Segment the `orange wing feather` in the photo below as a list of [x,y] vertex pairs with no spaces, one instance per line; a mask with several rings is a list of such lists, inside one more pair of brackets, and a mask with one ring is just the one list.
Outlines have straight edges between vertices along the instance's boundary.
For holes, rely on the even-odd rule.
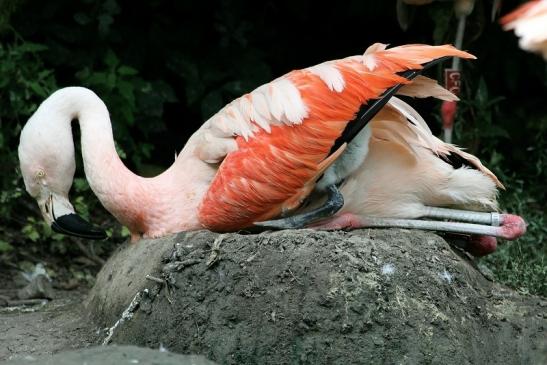
[[260,128],[249,140],[237,136],[238,149],[228,154],[221,164],[211,185],[199,208],[199,218],[204,227],[217,231],[232,231],[251,226],[255,222],[272,218],[297,207],[313,188],[316,180],[331,161],[327,161],[331,147],[344,130],[348,122],[354,119],[361,106],[371,99],[377,98],[387,89],[399,83],[409,82],[395,73],[410,69],[421,69],[421,64],[443,56],[454,56],[473,58],[470,54],[458,50],[451,46],[440,46],[412,45],[376,51],[368,63],[362,61],[363,57],[352,57],[332,62],[344,77],[345,85],[341,92],[333,91],[315,74],[306,70],[293,71],[285,76],[296,86],[309,112],[301,124],[287,125],[272,125],[270,133]]

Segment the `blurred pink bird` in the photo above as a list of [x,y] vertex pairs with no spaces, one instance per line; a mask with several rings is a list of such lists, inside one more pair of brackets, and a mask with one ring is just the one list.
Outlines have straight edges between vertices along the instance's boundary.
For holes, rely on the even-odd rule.
[[532,52],[541,54],[546,61],[547,59],[547,0],[533,0],[522,5],[510,13],[501,18],[500,22],[505,30],[514,30],[515,34],[519,37],[519,44],[522,49]]

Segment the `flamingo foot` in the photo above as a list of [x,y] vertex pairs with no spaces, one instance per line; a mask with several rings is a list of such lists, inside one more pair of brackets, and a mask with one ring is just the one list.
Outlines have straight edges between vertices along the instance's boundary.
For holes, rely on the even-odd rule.
[[367,227],[366,222],[363,221],[364,217],[359,216],[351,213],[343,213],[343,214],[330,218],[330,219],[315,223],[307,226],[307,228],[311,228],[319,230],[331,230],[350,229],[354,229]]
[[500,222],[502,227],[500,227],[503,232],[503,236],[502,237],[508,240],[514,240],[525,234],[526,230],[526,224],[523,218],[517,215],[509,214],[502,214]]
[[468,246],[464,249],[476,257],[481,257],[493,253],[497,248],[497,240],[495,237],[489,236],[472,235],[469,240]]

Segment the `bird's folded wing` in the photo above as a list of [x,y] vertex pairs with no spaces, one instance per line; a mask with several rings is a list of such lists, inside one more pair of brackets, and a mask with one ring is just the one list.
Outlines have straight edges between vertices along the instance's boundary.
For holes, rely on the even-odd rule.
[[384,45],[374,44],[362,55],[328,62],[302,70],[293,71],[233,101],[205,123],[200,132],[200,145],[195,152],[203,161],[216,162],[222,161],[215,177],[199,208],[199,219],[206,228],[219,231],[235,230],[251,226],[254,222],[271,218],[296,207],[309,193],[321,171],[334,161],[332,157],[328,160],[331,147],[350,121],[354,119],[361,106],[371,99],[377,98],[388,89],[398,84],[405,84],[410,82],[396,73],[404,71],[422,69],[422,64],[441,57],[450,56],[470,58],[474,56],[448,45],[442,46],[410,45],[386,49]]
[[[462,150],[456,146],[445,142],[434,136],[424,120],[412,107],[394,96],[383,110],[379,112],[371,122],[372,138],[392,143],[399,145],[401,151],[405,151],[406,155],[415,159],[419,156],[415,149],[426,149],[448,163],[455,158],[464,166],[476,169],[480,171],[491,179],[498,187],[503,188],[503,186],[496,176],[489,169],[484,166],[478,158]],[[435,96],[438,92],[431,89],[431,96]],[[421,92],[424,96],[428,92],[424,90]]]

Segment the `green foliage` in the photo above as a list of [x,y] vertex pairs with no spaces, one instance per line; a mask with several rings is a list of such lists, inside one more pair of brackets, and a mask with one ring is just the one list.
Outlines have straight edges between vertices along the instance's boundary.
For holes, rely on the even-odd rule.
[[138,75],[138,71],[133,67],[123,64],[113,51],[109,49],[105,53],[101,63],[96,70],[86,66],[75,74],[79,84],[95,91],[107,102],[112,118],[115,122],[113,126],[119,154],[124,160],[129,154],[134,165],[139,168],[143,159],[149,159],[153,147],[151,143],[137,141],[132,135],[134,131],[139,131],[145,140],[149,139],[149,124],[161,125],[162,108],[142,107],[150,104],[150,99],[161,105],[166,102],[175,102],[176,99],[171,89],[166,83],[159,81],[153,83],[145,80]]
[[[507,187],[507,191],[502,193],[501,200],[501,206],[505,211],[523,216],[527,223],[527,233],[516,241],[503,243],[494,254],[489,256],[483,260],[497,276],[499,280],[524,292],[547,296],[547,222],[545,217],[547,196],[544,186],[541,182],[547,181],[547,140],[543,134],[535,134],[532,138],[533,145],[527,148],[527,158],[531,163],[519,166],[518,171],[510,171],[504,164],[509,159],[496,152],[491,153],[491,166]],[[533,121],[533,126],[547,126],[547,119]]]
[[[177,101],[170,86],[162,81],[149,81],[140,76],[137,69],[122,62],[110,48],[105,48],[95,63],[83,63],[71,66],[73,76],[65,76],[66,65],[51,61],[51,54],[63,57],[63,49],[57,44],[48,45],[28,41],[13,29],[0,44],[0,170],[1,174],[0,213],[3,225],[7,225],[0,247],[0,253],[13,252],[12,247],[26,247],[24,240],[45,245],[40,249],[63,254],[74,250],[70,239],[55,233],[43,222],[33,201],[24,191],[24,185],[18,169],[17,147],[21,128],[43,100],[59,87],[60,81],[86,86],[97,92],[110,108],[120,156],[124,159],[130,155],[129,165],[139,169],[142,159],[149,159],[153,148],[148,136],[152,124],[157,131],[163,128],[163,104]],[[106,221],[111,236],[122,238],[128,237],[118,225],[110,220],[94,198],[85,179],[76,177],[71,196],[75,208],[85,219],[92,219],[91,212],[98,213],[100,220]],[[103,14],[98,17],[97,30],[105,37],[109,34],[117,6],[115,1],[107,1],[98,9]],[[98,56],[94,49],[86,49],[90,60]],[[75,17],[80,24],[86,23],[83,14],[77,13]],[[80,162],[77,176],[83,176]],[[108,250],[99,244],[98,252]],[[140,144],[135,134],[144,140]],[[36,245],[29,248],[36,251]]]
[[[503,211],[523,216],[528,223],[526,235],[513,242],[501,242],[496,252],[481,260],[493,271],[498,280],[525,292],[547,296],[547,230],[545,216],[547,209],[547,192],[544,187],[547,176],[547,107],[545,100],[547,85],[547,69],[541,57],[524,52],[517,47],[517,42],[513,34],[502,31],[498,24],[489,22],[488,2],[477,2],[474,11],[468,19],[463,48],[478,56],[478,60],[462,62],[462,93],[454,128],[454,142],[481,158],[484,164],[494,172],[506,187],[500,194],[500,206]],[[428,14],[433,22],[433,38],[436,43],[454,43],[456,23],[451,3],[438,3],[428,8]],[[433,115],[440,125],[439,113],[436,109]]]
[[7,242],[3,240],[0,240],[0,254],[12,251],[13,250],[13,246]]
[[22,0],[0,0],[0,33],[2,33],[5,29],[10,27],[10,18],[12,14],[17,8],[21,1]]
[[22,218],[13,215],[14,208],[23,194],[23,183],[18,171],[17,147],[20,132],[26,120],[37,107],[40,101],[57,88],[56,82],[51,69],[46,68],[40,57],[41,53],[48,49],[42,45],[22,41],[18,39],[9,45],[0,44],[0,165],[0,185],[1,189],[0,198],[0,216],[13,219]]
[[477,149],[481,146],[483,150],[495,150],[496,145],[502,142],[511,139],[509,133],[502,127],[497,122],[496,116],[499,112],[498,105],[505,98],[497,96],[490,97],[488,87],[483,77],[480,77],[475,93],[472,93],[471,98],[461,100],[460,104],[460,115],[466,117],[465,122],[462,116],[455,125],[456,134],[462,146],[469,146],[472,153],[477,153]]

